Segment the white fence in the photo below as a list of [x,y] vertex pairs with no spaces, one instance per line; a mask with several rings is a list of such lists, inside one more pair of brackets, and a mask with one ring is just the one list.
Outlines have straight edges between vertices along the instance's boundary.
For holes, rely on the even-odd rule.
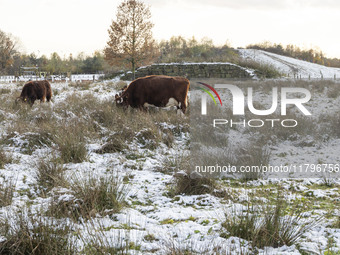
[[0,76],[0,82],[10,83],[16,80],[16,77],[14,76]]
[[45,78],[41,78],[39,77],[34,75],[30,75],[30,76],[0,76],[0,82],[9,83],[21,81],[25,81],[24,82],[31,80],[42,80]]
[[75,75],[71,75],[71,81],[93,81],[98,80],[102,77],[104,77],[104,74],[73,74]]
[[[70,81],[70,80],[74,82],[83,81],[95,81],[100,79],[105,76],[103,75],[105,74],[75,74],[70,76],[70,78],[67,77],[62,75],[52,75],[48,77],[52,82],[59,81],[66,81],[66,82]],[[15,82],[22,81],[26,82],[30,80],[42,80],[46,79],[43,77],[39,77],[34,75],[31,75],[27,76],[0,76],[0,82],[5,83],[10,83]]]

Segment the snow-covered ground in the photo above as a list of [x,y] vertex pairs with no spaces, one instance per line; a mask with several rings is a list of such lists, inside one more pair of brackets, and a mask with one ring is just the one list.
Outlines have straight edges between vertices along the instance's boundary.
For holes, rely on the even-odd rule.
[[250,60],[264,64],[271,65],[279,71],[288,77],[293,78],[299,78],[308,79],[308,78],[315,79],[313,78],[322,79],[329,79],[340,78],[340,68],[328,67],[321,65],[300,60],[276,54],[268,52],[262,50],[250,49],[238,49],[239,53],[241,57],[247,60]]
[[[245,210],[250,197],[254,197],[262,203],[268,203],[275,194],[279,183],[283,187],[284,200],[297,206],[304,211],[304,220],[308,221],[324,215],[322,222],[306,232],[294,245],[276,248],[266,247],[257,250],[258,254],[338,254],[340,247],[340,228],[334,224],[340,216],[340,205],[339,201],[340,181],[336,178],[331,188],[326,187],[321,179],[276,179],[242,182],[231,180],[218,180],[218,189],[227,192],[225,196],[215,196],[211,194],[190,195],[180,194],[171,197],[168,192],[176,185],[173,170],[189,151],[189,132],[179,123],[161,122],[162,127],[171,130],[174,140],[171,148],[162,143],[155,149],[146,148],[135,140],[129,144],[129,149],[124,152],[116,152],[101,154],[96,153],[96,149],[101,147],[106,138],[87,140],[88,160],[80,163],[64,163],[66,179],[70,180],[75,176],[85,178],[90,174],[94,176],[108,176],[112,169],[123,176],[129,175],[129,191],[126,200],[128,205],[120,212],[103,215],[93,213],[91,220],[83,220],[76,222],[66,218],[61,220],[72,227],[71,238],[76,240],[80,255],[86,243],[97,239],[108,245],[115,246],[133,242],[128,251],[132,254],[254,254],[248,241],[228,234],[223,224],[228,216],[237,211],[241,213]],[[12,203],[0,208],[0,221],[8,219],[14,224],[18,213],[29,208],[34,212],[45,210],[54,197],[72,201],[73,193],[66,187],[56,187],[50,192],[44,195],[40,193],[37,181],[37,161],[55,150],[55,145],[32,148],[32,154],[24,152],[27,134],[23,126],[13,138],[11,143],[2,146],[6,153],[11,155],[13,160],[0,169],[0,184],[8,183],[11,179],[16,186]],[[55,95],[52,106],[37,103],[30,109],[23,123],[30,125],[45,112],[62,121],[79,114],[68,109],[55,111],[72,95],[92,95],[99,101],[114,102],[115,88],[112,82],[105,81],[92,84],[87,88],[75,87],[65,83],[56,83],[52,84]],[[318,158],[322,151],[329,155],[330,160],[339,163],[340,139],[332,137],[324,143],[310,144],[304,147],[291,141],[279,141],[272,146],[271,164],[285,164],[289,162],[300,162],[302,157]],[[326,89],[313,94],[313,98],[308,106],[317,118],[323,114],[339,110],[340,98],[328,98]],[[24,113],[19,110],[0,108],[0,139],[4,139],[11,131],[8,127]],[[19,88],[14,84],[0,84],[0,101],[13,100],[19,92]],[[264,93],[256,92],[255,99],[267,106],[271,102]],[[231,142],[240,140],[240,134],[237,129],[231,131]],[[98,133],[105,133],[105,129],[99,125]],[[0,248],[5,237],[0,237]],[[316,71],[311,71],[307,74],[317,75]],[[129,151],[133,152],[136,156],[132,157]],[[258,52],[265,57],[266,53]],[[137,111],[133,114],[144,114]],[[227,95],[222,95],[224,101]],[[280,62],[282,68],[286,66]],[[189,121],[187,116],[184,122]]]

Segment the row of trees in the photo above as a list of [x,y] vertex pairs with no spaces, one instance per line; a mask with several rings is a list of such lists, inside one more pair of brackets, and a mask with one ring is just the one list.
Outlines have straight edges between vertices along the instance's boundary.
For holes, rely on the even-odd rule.
[[212,40],[208,38],[204,38],[199,41],[194,37],[186,39],[181,36],[175,36],[170,38],[170,40],[164,40],[160,42],[159,47],[160,55],[156,62],[180,62],[185,61],[200,62],[204,61],[209,62],[236,62],[238,58],[237,52],[227,44],[223,46],[218,47],[214,45]]
[[292,45],[288,45],[285,47],[281,44],[277,44],[265,41],[267,42],[255,44],[248,45],[247,48],[254,49],[258,49],[267,51],[278,54],[295,58],[313,63],[321,64],[322,65],[336,67],[340,67],[340,59],[332,58],[326,58],[323,52],[319,49],[302,49],[299,47]]
[[[106,46],[102,52],[96,52],[91,56],[87,56],[80,54],[75,57],[71,56],[62,58],[56,53],[51,54],[49,58],[45,56],[39,57],[33,54],[28,55],[22,54],[18,51],[16,40],[10,35],[0,31],[0,73],[14,74],[18,74],[21,66],[39,66],[40,70],[48,72],[49,74],[74,73],[80,73],[115,72],[122,69],[129,69],[134,72],[137,67],[150,64],[156,62],[177,62],[190,61],[194,62],[207,61],[211,62],[216,61],[226,61],[236,63],[240,62],[237,52],[232,48],[227,45],[221,46],[215,46],[210,38],[204,38],[199,41],[194,38],[186,39],[180,36],[170,38],[170,40],[164,40],[158,43],[153,39],[152,32],[153,23],[151,21],[151,13],[149,7],[139,0],[124,0],[117,8],[116,18],[108,29],[109,39]],[[303,50],[293,45],[289,45],[284,47],[280,44],[274,44],[268,42],[250,45],[246,48],[260,49],[324,65],[340,67],[340,59],[327,59],[321,51],[313,49]]]
[[[124,69],[129,69],[129,64],[128,60],[120,59],[110,65],[109,61],[105,59],[104,53],[99,51],[95,52],[92,56],[86,56],[83,52],[74,57],[71,53],[68,57],[61,57],[56,52],[47,57],[43,55],[39,57],[34,54],[22,54],[17,51],[12,56],[7,57],[6,62],[0,60],[3,65],[1,69],[3,74],[8,74],[19,75],[21,66],[29,67],[38,66],[40,71],[46,72],[50,74],[75,73],[94,73],[103,72],[107,73],[114,72]],[[151,56],[156,56],[152,58],[152,62],[164,63],[189,61],[188,62],[216,61],[221,62],[227,61],[230,62],[235,62],[238,57],[236,51],[227,45],[220,47],[215,46],[210,38],[205,38],[198,40],[194,37],[187,39],[181,36],[173,36],[168,40],[164,40],[154,46]],[[148,64],[145,60],[138,65]]]
[[71,53],[68,57],[60,57],[56,52],[47,57],[45,55],[38,57],[34,53],[30,54],[23,54],[17,51],[10,56],[9,54],[5,59],[5,54],[2,52],[0,47],[0,66],[1,64],[0,74],[18,75],[22,74],[21,73],[20,67],[39,67],[39,71],[44,72],[51,74],[79,73],[89,73],[108,72],[112,69],[104,59],[104,55],[100,52],[96,52],[91,56],[87,56],[83,53],[78,54],[75,58]]

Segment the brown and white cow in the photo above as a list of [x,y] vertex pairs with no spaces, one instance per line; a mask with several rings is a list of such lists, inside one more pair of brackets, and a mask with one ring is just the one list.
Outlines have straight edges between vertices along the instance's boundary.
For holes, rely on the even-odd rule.
[[50,83],[46,80],[42,80],[44,81],[30,81],[24,85],[21,94],[16,100],[17,101],[21,100],[21,101],[29,103],[32,106],[34,104],[35,100],[40,100],[40,102],[50,101],[52,96],[52,91]]
[[164,107],[176,106],[178,110],[180,108],[184,114],[188,105],[187,96],[190,84],[189,80],[185,78],[181,77],[173,77],[161,75],[153,75],[150,76],[139,78],[131,82],[128,87],[124,89],[120,95],[117,94],[115,97],[117,105],[126,106],[124,107],[130,106],[134,108],[145,109],[149,106]]

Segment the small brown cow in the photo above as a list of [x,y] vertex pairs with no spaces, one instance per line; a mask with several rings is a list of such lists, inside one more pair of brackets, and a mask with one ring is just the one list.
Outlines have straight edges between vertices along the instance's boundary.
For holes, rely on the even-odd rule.
[[134,108],[144,109],[149,106],[163,107],[176,106],[178,110],[180,108],[184,114],[188,104],[187,100],[187,96],[190,84],[189,80],[185,78],[181,77],[173,77],[161,75],[153,75],[150,76],[139,78],[131,82],[128,87],[123,90],[121,95],[116,95],[115,97],[117,105],[126,106],[124,107],[130,106]]
[[52,92],[50,83],[46,80],[42,80],[44,81],[30,81],[24,85],[20,96],[18,97],[16,101],[20,100],[24,102],[28,102],[31,106],[34,104],[35,100],[40,100],[40,102],[50,101],[52,96]]

